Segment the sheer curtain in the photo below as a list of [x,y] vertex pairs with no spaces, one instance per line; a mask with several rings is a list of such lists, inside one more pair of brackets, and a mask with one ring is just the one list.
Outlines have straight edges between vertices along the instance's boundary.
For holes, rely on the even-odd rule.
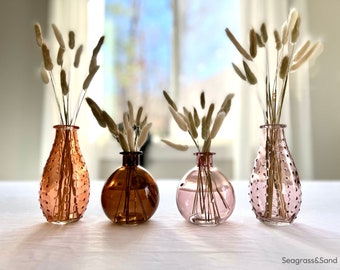
[[[67,43],[68,31],[73,30],[75,33],[76,47],[83,43],[84,47],[79,67],[76,71],[72,73],[72,89],[69,91],[74,93],[71,98],[72,104],[75,104],[82,87],[83,82],[87,74],[88,66],[92,52],[104,30],[104,0],[49,0],[49,4],[48,25],[43,30],[48,42],[51,52],[51,56],[54,57],[58,49],[56,40],[51,27],[51,23],[56,24]],[[83,102],[76,124],[80,128],[78,133],[80,146],[85,160],[88,166],[91,170],[91,177],[97,177],[98,173],[98,143],[97,138],[101,135],[101,130],[95,120],[87,106],[86,102]],[[51,87],[51,85],[47,85],[44,95],[44,106],[43,110],[41,167],[44,166],[52,146],[55,132],[53,125],[60,123],[57,109]],[[88,89],[88,96],[95,99],[100,103],[103,98],[103,74],[100,68]],[[98,60],[100,66],[101,64],[101,55],[99,53]]]
[[[308,66],[306,65],[290,77],[288,92],[285,101],[285,105],[281,122],[287,124],[286,132],[287,142],[292,153],[301,178],[308,179],[313,179],[312,159],[313,155],[312,151],[311,118]],[[261,134],[259,127],[263,122],[262,112],[256,94],[256,90],[241,81],[239,85],[241,89],[239,96],[240,100],[238,128],[238,133],[235,145],[235,160],[234,165],[235,179],[248,179],[253,163],[255,157]],[[298,10],[302,18],[301,35],[300,40],[303,41],[309,37],[305,35],[308,31],[308,19],[306,16],[306,1],[289,1],[253,0],[241,0],[241,18],[242,44],[248,44],[248,32],[251,26],[258,29],[262,22],[266,22],[269,34],[272,35],[274,27],[280,30],[282,24],[287,17],[291,8],[294,7]]]

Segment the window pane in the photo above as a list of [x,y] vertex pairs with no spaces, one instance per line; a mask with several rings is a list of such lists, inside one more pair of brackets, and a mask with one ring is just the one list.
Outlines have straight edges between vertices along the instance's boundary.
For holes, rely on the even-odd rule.
[[234,33],[238,32],[239,18],[239,1],[202,1],[188,0],[184,1],[168,0],[149,1],[135,0],[126,1],[114,0],[106,0],[106,41],[107,49],[105,53],[106,71],[105,81],[106,101],[105,108],[111,108],[112,113],[116,115],[126,108],[126,100],[130,100],[136,105],[142,105],[146,107],[149,118],[153,123],[152,134],[164,137],[172,133],[170,124],[171,120],[162,95],[162,90],[168,90],[180,106],[188,104],[198,106],[200,92],[204,89],[208,97],[207,101],[215,102],[218,107],[226,94],[234,91],[229,74],[231,73],[230,62],[232,58],[230,46],[224,31],[226,26],[231,27]]

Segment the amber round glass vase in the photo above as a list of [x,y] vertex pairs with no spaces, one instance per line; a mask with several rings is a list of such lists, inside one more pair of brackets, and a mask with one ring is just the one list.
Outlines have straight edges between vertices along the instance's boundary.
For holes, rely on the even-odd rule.
[[159,193],[157,184],[151,175],[146,169],[139,165],[141,152],[121,152],[122,156],[122,166],[115,170],[105,183],[102,191],[101,198],[102,207],[106,215],[113,223],[121,225],[137,225],[145,222],[151,218],[157,209],[159,202]]
[[292,223],[295,219],[300,209],[301,201],[301,189],[298,172],[286,141],[284,130],[286,126],[279,124],[273,125],[264,125],[260,127],[262,130],[262,141],[259,147],[252,172],[250,182],[250,191],[249,193],[252,209],[259,220],[267,224],[274,225],[286,225]]
[[196,159],[196,166],[187,172],[182,179],[177,189],[176,201],[178,209],[182,216],[188,221],[194,224],[206,226],[213,225],[217,225],[224,222],[229,218],[233,211],[235,206],[235,200],[234,189],[229,181],[213,164],[213,157],[214,153],[209,153],[200,152],[195,153]]
[[86,209],[89,200],[90,190],[89,174],[84,160],[79,147],[78,136],[77,132],[78,126],[62,125],[53,126],[56,129],[55,138],[49,157],[44,168],[39,192],[40,204],[42,211],[48,222],[60,224],[65,224],[79,220],[83,215]]

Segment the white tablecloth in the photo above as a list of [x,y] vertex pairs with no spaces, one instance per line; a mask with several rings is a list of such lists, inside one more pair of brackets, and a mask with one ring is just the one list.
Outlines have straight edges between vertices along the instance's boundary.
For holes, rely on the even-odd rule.
[[301,210],[294,224],[283,227],[274,227],[265,225],[256,220],[248,202],[247,181],[232,181],[236,196],[236,206],[233,214],[226,223],[215,227],[202,227],[190,224],[183,220],[176,207],[175,196],[178,181],[158,180],[160,192],[160,203],[157,212],[146,224],[129,227],[114,225],[108,220],[101,209],[100,196],[103,181],[92,181],[90,202],[82,221],[67,225],[54,225],[46,222],[39,207],[38,196],[39,182],[15,181],[0,182],[0,269],[74,269],[78,270],[85,269],[219,269],[340,269],[340,182],[315,181],[302,181],[303,200]]

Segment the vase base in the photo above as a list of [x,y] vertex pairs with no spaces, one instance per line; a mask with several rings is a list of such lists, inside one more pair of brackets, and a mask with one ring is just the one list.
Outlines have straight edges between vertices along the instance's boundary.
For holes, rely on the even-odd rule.
[[271,218],[273,219],[262,218],[258,218],[258,220],[267,225],[274,226],[287,226],[291,224],[293,222],[291,221],[279,219],[275,219]]
[[128,225],[137,225],[146,222],[148,219],[144,217],[141,213],[129,213],[129,215],[124,214],[120,213],[120,214],[118,213],[114,218],[114,220],[111,220],[116,224],[125,226],[124,225],[130,226]]
[[217,218],[210,218],[199,215],[194,215],[189,218],[189,222],[196,225],[205,226],[215,226],[221,223],[221,220]]
[[80,220],[80,218],[76,218],[78,219],[61,220],[61,221],[48,220],[49,223],[59,225],[65,225],[76,222]]

